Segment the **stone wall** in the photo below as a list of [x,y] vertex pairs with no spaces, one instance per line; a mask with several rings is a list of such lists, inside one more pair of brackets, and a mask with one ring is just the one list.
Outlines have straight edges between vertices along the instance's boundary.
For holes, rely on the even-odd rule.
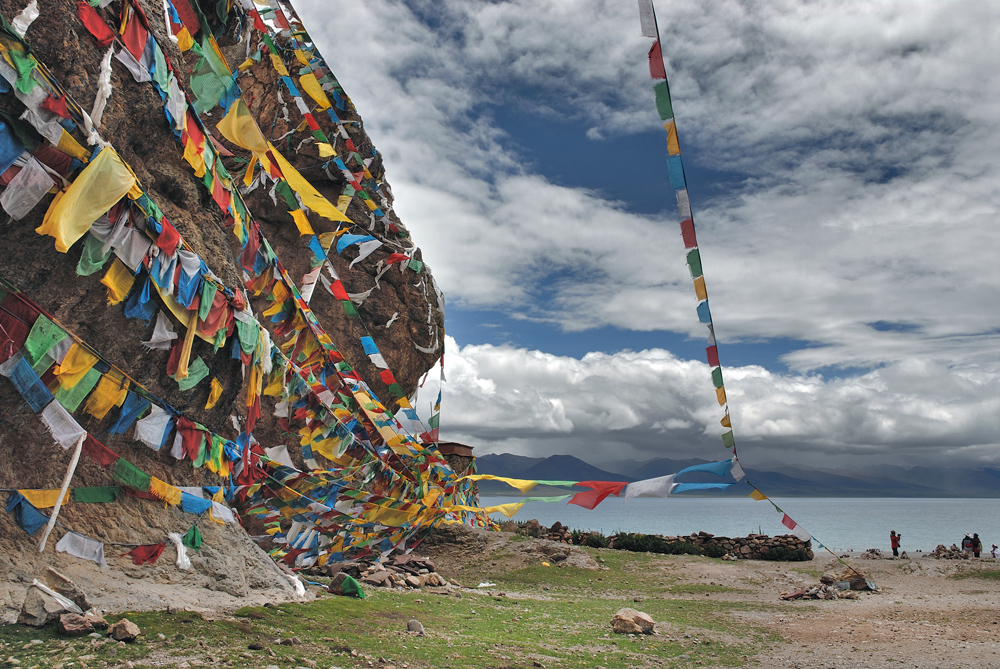
[[804,541],[793,535],[780,535],[771,537],[760,534],[751,534],[745,537],[733,538],[713,535],[704,531],[687,536],[663,536],[664,540],[669,544],[682,542],[692,544],[707,552],[711,546],[717,546],[725,550],[728,556],[738,559],[768,559],[768,553],[775,548],[783,548],[790,551],[798,549],[804,549],[809,560],[813,559],[814,555],[811,549],[811,541]]

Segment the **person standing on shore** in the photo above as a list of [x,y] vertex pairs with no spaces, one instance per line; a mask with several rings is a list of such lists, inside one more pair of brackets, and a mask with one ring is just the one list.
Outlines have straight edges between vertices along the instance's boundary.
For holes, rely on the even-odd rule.
[[973,543],[969,533],[966,533],[961,543],[961,550],[967,553],[971,553],[973,548]]
[[890,535],[890,543],[894,558],[899,556],[898,550],[900,546],[901,534],[896,534],[894,530],[891,530]]
[[978,533],[974,533],[972,540],[972,547],[973,553],[975,558],[979,558],[983,548],[982,543],[979,537]]

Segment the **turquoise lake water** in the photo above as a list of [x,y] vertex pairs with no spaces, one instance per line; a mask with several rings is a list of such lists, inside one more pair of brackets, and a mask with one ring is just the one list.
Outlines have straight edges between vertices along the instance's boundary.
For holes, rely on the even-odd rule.
[[[862,551],[874,547],[888,553],[890,529],[902,534],[902,550],[931,552],[938,544],[959,543],[965,532],[978,532],[987,554],[992,543],[1000,544],[1000,499],[870,498],[775,498],[774,503],[813,535],[814,539],[835,551]],[[599,531],[606,535],[621,531],[668,535],[685,535],[700,531],[726,536],[742,536],[758,532],[772,536],[789,532],[780,522],[782,517],[767,501],[755,501],[749,498],[689,497],[622,499],[610,497],[593,510],[562,503],[529,502],[515,515],[514,520],[537,519],[547,527],[558,521],[574,529]],[[517,498],[483,496],[479,502],[484,506],[514,502]],[[495,519],[504,520],[498,513]]]

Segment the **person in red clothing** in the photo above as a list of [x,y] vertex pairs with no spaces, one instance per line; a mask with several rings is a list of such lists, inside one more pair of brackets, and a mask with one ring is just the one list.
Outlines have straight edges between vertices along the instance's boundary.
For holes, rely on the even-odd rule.
[[894,557],[898,557],[901,537],[901,534],[896,534],[894,530],[891,530],[890,535],[890,542],[893,554]]

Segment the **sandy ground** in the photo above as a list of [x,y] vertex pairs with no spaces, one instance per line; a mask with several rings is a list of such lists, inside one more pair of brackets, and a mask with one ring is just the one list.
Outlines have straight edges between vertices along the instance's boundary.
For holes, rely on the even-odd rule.
[[995,560],[877,559],[849,559],[849,563],[870,577],[880,589],[874,593],[862,593],[857,600],[779,600],[781,593],[807,588],[818,583],[817,577],[795,569],[843,569],[839,562],[821,557],[809,563],[728,562],[701,560],[690,561],[681,567],[682,579],[694,583],[711,583],[743,590],[710,595],[721,600],[778,603],[780,612],[752,614],[748,622],[777,631],[788,641],[753,659],[762,666],[851,668],[860,667],[1000,667],[1000,580],[952,577],[957,573],[1000,568]]

